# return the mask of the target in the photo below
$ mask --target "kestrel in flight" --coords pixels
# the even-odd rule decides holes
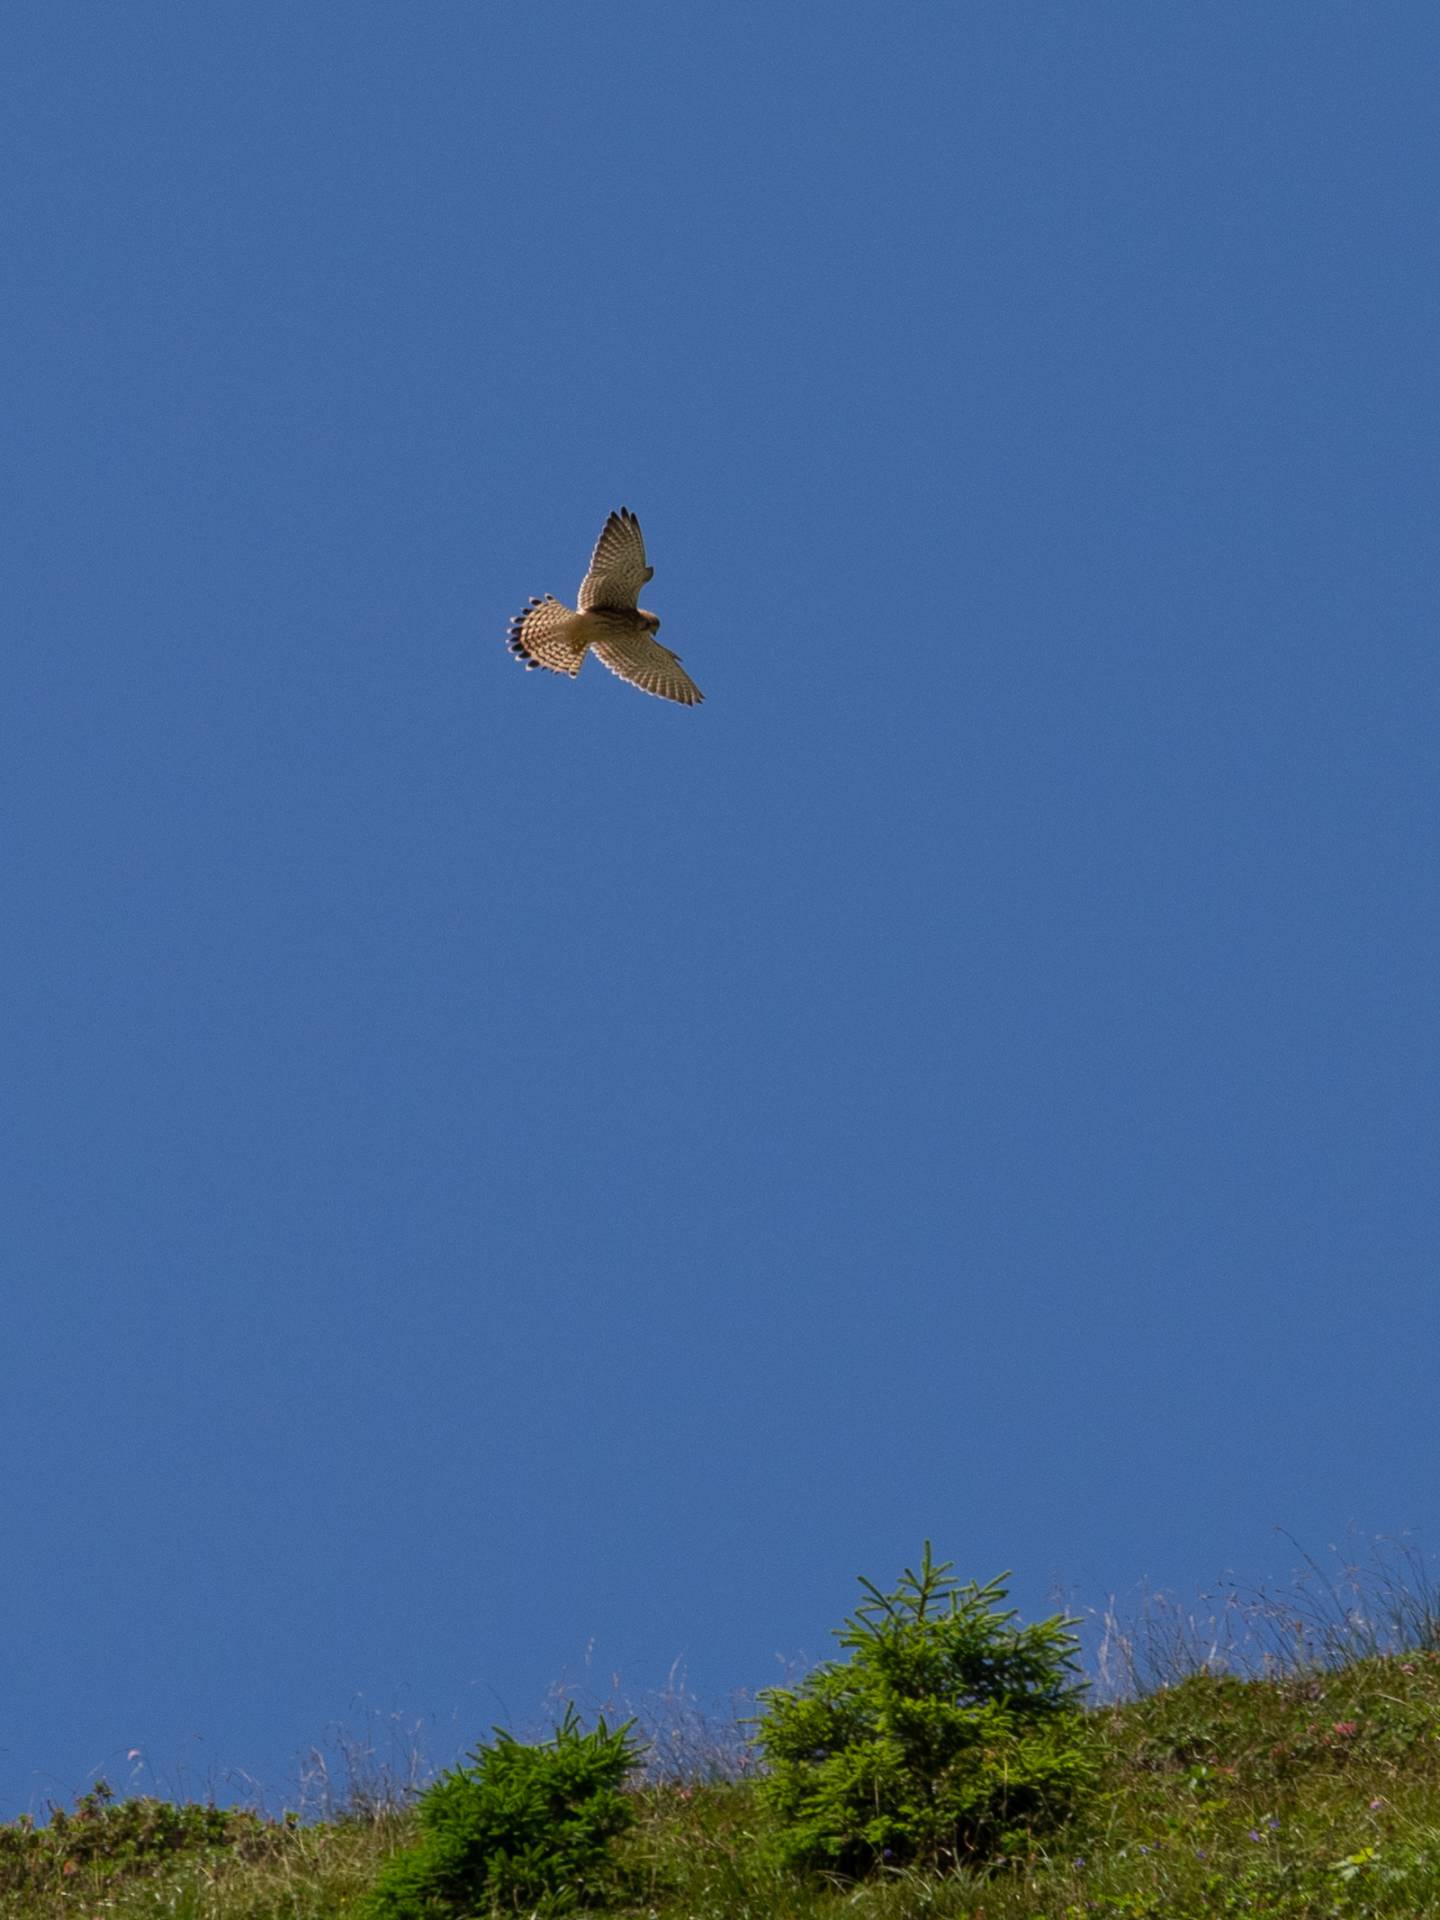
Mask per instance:
[[[508,647],[531,669],[539,667],[575,678],[589,649],[616,675],[649,693],[691,707],[705,697],[681,667],[678,656],[654,639],[661,622],[656,615],[638,607],[638,591],[655,573],[647,564],[641,528],[634,514],[625,508],[609,514],[578,592],[578,611],[549,596],[531,599],[510,624]]]

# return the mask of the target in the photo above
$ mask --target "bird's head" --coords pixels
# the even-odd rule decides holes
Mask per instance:
[[[661,623],[658,616],[644,609],[637,609],[639,619],[644,628],[651,634],[658,632]]]

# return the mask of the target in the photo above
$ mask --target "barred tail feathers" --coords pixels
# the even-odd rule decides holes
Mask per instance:
[[[541,667],[573,678],[578,674],[589,642],[584,632],[575,630],[579,624],[575,612],[551,596],[531,598],[524,609],[510,620],[508,643],[511,652],[530,669]]]

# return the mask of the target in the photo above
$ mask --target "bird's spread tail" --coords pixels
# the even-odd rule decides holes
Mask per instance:
[[[550,596],[532,599],[510,622],[508,642],[511,652],[531,669],[539,667],[575,678],[584,659],[588,641],[583,632],[576,633],[576,615],[572,609]]]

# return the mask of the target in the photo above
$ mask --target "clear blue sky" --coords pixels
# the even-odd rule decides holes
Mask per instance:
[[[461,1741],[534,1716],[586,1653],[639,1688],[683,1655],[702,1694],[773,1681],[776,1655],[823,1655],[860,1572],[889,1576],[930,1536],[967,1578],[1013,1566],[1020,1605],[1289,1569],[1289,1544],[1434,1524],[1440,880],[1436,803],[1440,15],[1432,5],[696,5],[152,6],[8,8],[0,22],[0,141],[6,178],[3,818],[4,1337],[0,1360],[0,1814],[70,1792],[138,1747],[157,1771],[245,1768],[268,1786],[357,1701],[435,1714]],[[529,594],[572,594],[606,512],[624,502],[640,513],[657,575],[645,597],[708,697],[694,712],[641,696],[592,663],[574,684],[516,666],[504,629]]]

